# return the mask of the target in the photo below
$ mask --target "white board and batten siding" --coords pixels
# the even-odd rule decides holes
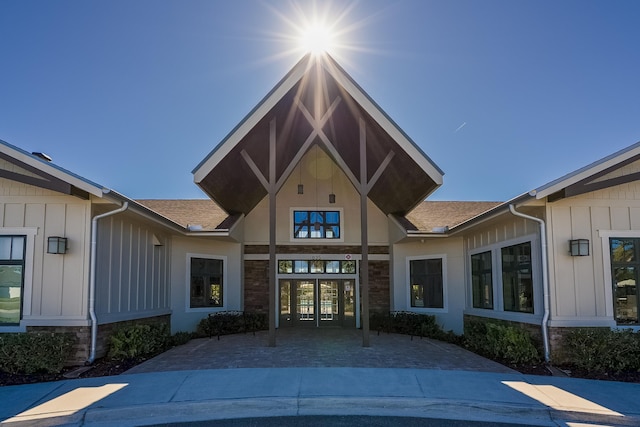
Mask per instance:
[[[170,287],[169,278],[170,272],[171,238],[159,229],[137,220],[125,213],[121,213],[99,220],[98,229],[96,267],[96,312],[99,324],[170,314]]]
[[[25,326],[88,326],[87,294],[90,222],[90,202],[48,190],[5,179],[0,179],[0,235],[26,235],[25,271],[23,295],[22,320],[18,329],[24,330]],[[51,236],[59,236],[68,238],[68,252],[63,255],[46,253],[47,238]]]
[[[609,237],[640,237],[640,182],[636,181],[553,202],[547,205],[547,213],[551,226],[549,231],[550,239],[550,258],[554,260],[549,269],[551,289],[552,309],[551,326],[616,326],[613,314],[613,303],[609,241]],[[589,239],[590,256],[569,256],[569,239]],[[637,162],[626,167],[637,167]]]

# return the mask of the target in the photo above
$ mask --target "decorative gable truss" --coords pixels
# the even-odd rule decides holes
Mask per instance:
[[[50,190],[69,195],[72,195],[85,200],[89,199],[89,194],[88,192],[45,172],[42,170],[25,163],[4,153],[0,152],[0,158],[6,162],[0,170],[0,177],[45,189]],[[7,164],[15,166],[10,171]]]
[[[548,201],[552,202],[566,198],[608,188],[615,186],[634,182],[640,180],[640,154],[632,157],[570,185],[548,196]]]

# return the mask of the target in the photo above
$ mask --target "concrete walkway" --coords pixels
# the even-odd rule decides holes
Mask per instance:
[[[335,346],[328,348],[321,335],[297,338],[312,340],[302,348],[311,354],[308,359],[295,358],[291,349],[298,345],[279,334],[278,348],[265,347],[266,334],[227,336],[219,340],[196,340],[170,351],[120,376],[82,379],[20,386],[0,387],[0,420],[8,426],[45,425],[97,426],[145,425],[256,417],[319,415],[355,415],[433,418],[548,426],[640,426],[640,384],[631,384],[564,378],[521,375],[456,347],[441,343],[395,335],[372,336],[371,348],[351,347],[349,334],[337,335],[330,340]],[[446,367],[394,366],[394,364],[412,364],[439,356]],[[325,366],[362,363],[356,357],[366,358],[373,367]],[[233,367],[234,363],[243,365],[251,360],[247,353],[253,354],[253,367]],[[219,366],[212,370],[205,356],[207,352]],[[171,359],[176,365],[176,370],[166,370]],[[295,367],[305,362],[321,366]],[[235,358],[236,352],[242,353],[238,361],[226,360]],[[292,359],[297,361],[294,366],[286,366]],[[159,371],[148,372],[153,367]]]

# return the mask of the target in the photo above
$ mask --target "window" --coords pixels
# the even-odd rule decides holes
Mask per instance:
[[[320,274],[324,273],[329,274],[356,274],[356,261],[322,260],[278,260],[278,274]]]
[[[640,238],[610,238],[611,262],[614,305],[614,310],[616,322],[621,325],[639,324],[637,291],[638,275],[640,268]]]
[[[492,260],[491,251],[471,255],[471,265],[473,308],[493,309],[493,288],[492,265]]]
[[[410,291],[411,307],[428,308],[444,308],[443,275],[443,260],[439,258],[425,259],[410,260]]]
[[[501,248],[502,272],[503,300],[505,311],[534,313],[533,296],[532,266],[531,259],[531,243],[528,242],[520,244]]]
[[[318,211],[296,210],[293,214],[293,237],[296,239],[340,239],[340,211]]]
[[[0,236],[0,326],[16,325],[20,324],[24,283],[25,251],[25,236]]]
[[[190,308],[217,307],[223,307],[223,259],[203,258],[191,257],[190,260]]]

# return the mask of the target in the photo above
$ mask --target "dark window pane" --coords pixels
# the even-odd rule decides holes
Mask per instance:
[[[473,308],[478,308],[493,309],[493,291],[492,268],[491,251],[471,255],[472,283]]]
[[[288,274],[293,273],[293,261],[289,260],[280,260],[278,264],[278,272],[281,274]]]
[[[611,244],[612,262],[617,262],[628,263],[636,261],[635,252],[635,243],[634,239],[611,239]]]
[[[531,243],[527,242],[522,244],[506,247],[501,249],[502,265],[502,272],[504,311],[511,311],[529,313],[533,313],[534,309],[533,302],[533,286],[531,266]]]
[[[619,324],[638,324],[638,318],[637,282],[637,268],[631,267],[617,267],[613,269],[614,279],[614,288],[615,292],[614,297],[616,322]]]
[[[340,238],[340,216],[338,211],[294,211],[294,238],[299,239],[311,238],[314,239],[336,239]]]
[[[295,261],[294,262],[294,272],[297,273],[308,273],[309,271],[309,265],[308,261],[304,260],[297,260]]]
[[[218,259],[196,258],[191,258],[190,302],[190,307],[219,307],[223,306],[223,261]]]
[[[410,261],[411,304],[412,308],[413,307],[444,308],[443,295],[442,259],[427,259],[425,260],[414,260]]]

